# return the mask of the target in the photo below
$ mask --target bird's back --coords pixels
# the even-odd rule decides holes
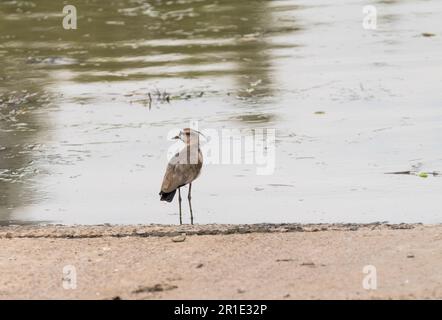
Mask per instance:
[[[192,160],[191,153],[193,150],[192,146],[186,146],[170,160],[166,170],[161,188],[161,192],[165,193],[169,193],[175,190],[180,187],[190,183],[198,177],[200,173],[202,167],[203,159],[202,154],[199,148],[198,149],[197,159],[194,161],[189,161]]]

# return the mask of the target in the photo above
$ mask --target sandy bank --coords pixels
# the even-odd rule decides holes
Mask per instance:
[[[354,298],[358,299],[375,298],[425,298],[442,299],[442,225],[427,226],[416,224],[391,225],[375,223],[366,225],[350,224],[336,224],[310,225],[288,224],[172,226],[157,225],[115,226],[16,226],[0,227],[0,299],[25,298],[148,299],[208,299],[231,298],[235,299]],[[369,264],[376,268],[377,290],[365,290],[362,284],[364,277],[363,268]],[[65,289],[75,283],[77,288]]]

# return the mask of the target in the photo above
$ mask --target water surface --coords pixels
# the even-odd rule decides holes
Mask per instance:
[[[115,0],[75,1],[79,17],[77,30],[62,29],[62,2],[45,0],[31,1],[1,1],[0,6],[0,220],[4,223],[31,223],[46,222],[70,224],[123,223],[178,223],[177,204],[160,202],[158,194],[166,163],[166,152],[172,143],[166,139],[170,129],[187,127],[190,121],[198,121],[201,129],[241,129],[247,134],[258,128],[276,128],[276,165],[274,175],[256,176],[256,167],[249,165],[207,165],[193,187],[193,204],[196,223],[317,222],[442,222],[440,203],[442,181],[441,177],[409,175],[385,175],[386,172],[413,170],[419,172],[442,171],[442,4],[438,1],[372,1],[378,11],[378,30],[362,29],[362,8],[366,1],[338,0],[263,1],[205,0],[156,1]],[[188,210],[184,202],[185,222]]]

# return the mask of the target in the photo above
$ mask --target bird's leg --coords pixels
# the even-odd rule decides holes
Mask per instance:
[[[193,226],[193,215],[191,201],[191,191],[192,183],[189,184],[188,199],[189,204],[191,219],[191,223]]]
[[[178,188],[178,192],[179,198],[178,196],[179,206],[179,213],[180,225],[182,225],[182,217],[181,202],[182,200],[181,195],[180,188]]]

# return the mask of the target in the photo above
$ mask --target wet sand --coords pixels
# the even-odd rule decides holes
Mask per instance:
[[[375,223],[363,225],[353,224],[330,224],[310,225],[288,224],[171,226],[163,225],[111,226],[18,226],[0,227],[0,299],[216,299],[413,299],[417,298],[442,299],[442,225],[430,225],[410,224],[392,225]],[[377,275],[377,290],[367,290],[362,287],[365,265],[374,265]],[[76,289],[64,289],[71,286],[75,285]]]

